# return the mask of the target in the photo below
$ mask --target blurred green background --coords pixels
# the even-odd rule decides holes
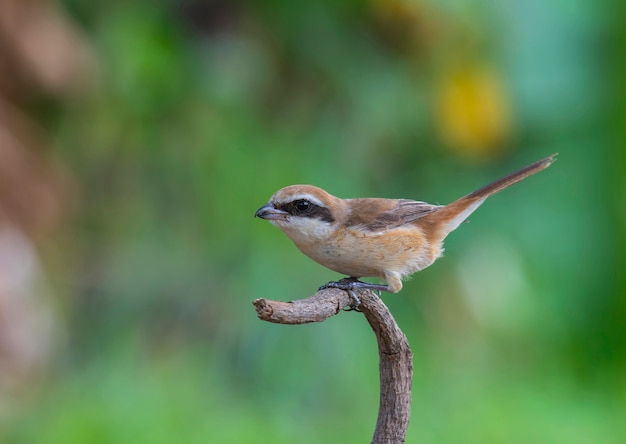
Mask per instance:
[[[108,1],[63,0],[58,6],[89,54],[80,87],[56,94],[36,90],[12,99],[52,148],[38,154],[62,173],[60,223],[29,237],[40,270],[31,281],[33,304],[24,311],[45,313],[46,330],[36,320],[30,337],[43,356],[24,371],[5,354],[0,405],[0,442],[13,444],[128,443],[361,443],[370,441],[379,404],[376,341],[362,315],[344,312],[320,325],[277,326],[259,321],[250,302],[259,297],[288,300],[305,297],[337,275],[304,257],[279,230],[252,215],[280,186],[310,182],[342,197],[403,197],[444,204],[546,155],[561,153],[553,167],[494,197],[448,238],[445,257],[407,282],[401,294],[383,296],[416,353],[412,414],[407,443],[621,443],[626,435],[626,215],[624,54],[626,15],[618,2],[397,0],[293,2],[289,1]]]

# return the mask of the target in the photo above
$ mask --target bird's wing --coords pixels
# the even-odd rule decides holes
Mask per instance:
[[[377,231],[396,228],[405,225],[410,224],[442,207],[438,205],[432,205],[424,202],[405,199],[394,200],[382,199],[359,199],[353,201],[353,212],[352,216],[348,222],[348,225],[358,225],[370,231]]]
[[[425,202],[405,199],[399,199],[394,207],[387,211],[379,215],[376,219],[383,226],[380,228],[385,228],[389,229],[398,227],[404,225],[413,223],[417,220],[441,208],[441,206],[429,204]]]

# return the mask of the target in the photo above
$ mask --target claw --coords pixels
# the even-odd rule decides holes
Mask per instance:
[[[348,308],[344,309],[344,311],[355,311],[359,312],[361,311],[359,307],[361,303],[360,299],[354,290],[346,290],[351,297],[353,302],[350,304]]]

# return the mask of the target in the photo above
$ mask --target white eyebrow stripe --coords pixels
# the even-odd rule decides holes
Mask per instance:
[[[301,200],[307,200],[312,203],[320,207],[326,208],[326,205],[320,200],[314,196],[308,193],[298,193],[296,194],[295,194],[290,197],[290,201]]]

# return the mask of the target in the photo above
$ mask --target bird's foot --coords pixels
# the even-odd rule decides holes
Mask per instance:
[[[351,277],[349,278],[345,278],[338,281],[332,281],[320,287],[318,291],[328,288],[336,288],[341,289],[346,291],[351,290],[358,290],[362,289],[366,290],[383,291],[390,291],[387,285],[376,284],[365,282],[359,281],[357,278]]]
[[[357,278],[351,277],[342,279],[339,281],[332,281],[320,287],[318,291],[328,288],[335,288],[343,290],[349,293],[353,301],[353,302],[346,311],[360,311],[358,308],[361,303],[360,299],[354,290],[365,289],[374,292],[378,292],[379,297],[381,291],[389,291],[388,286],[384,285],[368,283],[360,281]]]

